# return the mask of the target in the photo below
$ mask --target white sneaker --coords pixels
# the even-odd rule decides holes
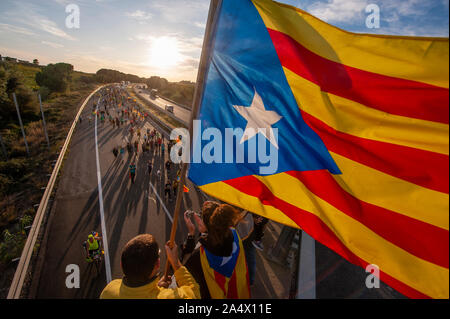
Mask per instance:
[[[264,249],[264,247],[261,241],[252,241],[253,246],[257,249],[261,251],[265,250]]]

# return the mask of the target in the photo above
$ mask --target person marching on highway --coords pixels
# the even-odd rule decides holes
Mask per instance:
[[[131,162],[133,163],[129,166],[130,170],[130,178],[132,183],[134,184],[136,172],[136,166],[134,162]]]
[[[157,177],[160,182],[161,180],[161,171],[159,168],[157,171]]]
[[[149,159],[147,165],[148,169],[148,173],[150,177],[151,176],[152,170],[152,161],[150,160]]]
[[[162,140],[160,136],[159,136],[157,141],[158,145],[158,154],[160,154],[161,150],[161,148]]]
[[[167,160],[165,164],[165,166],[168,179],[169,177],[170,172],[171,164],[170,160]]]
[[[165,185],[164,192],[165,198],[168,197],[168,200],[171,201],[171,194],[172,186],[169,180],[168,179]]]
[[[154,145],[153,137],[150,141],[150,150],[153,155]]]
[[[173,181],[172,187],[173,191],[175,197],[177,193],[178,184],[179,184],[177,180],[176,179],[174,180]]]
[[[98,240],[102,240],[102,237],[98,236],[98,233],[94,231],[88,235],[88,239],[83,245],[85,248],[87,253],[87,257],[86,259],[87,261],[91,261],[94,254],[98,253],[100,249],[100,246]]]
[[[123,145],[122,144],[119,148],[120,159],[121,163],[123,161],[123,157],[125,152],[125,149]]]

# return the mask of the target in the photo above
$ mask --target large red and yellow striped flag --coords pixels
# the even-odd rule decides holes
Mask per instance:
[[[416,298],[449,298],[449,44],[448,39],[357,34],[338,29],[296,8],[268,0],[223,1],[218,17],[213,46],[199,117],[206,129],[217,127],[247,128],[255,122],[278,130],[278,169],[269,175],[257,170],[258,163],[222,161],[195,164],[195,150],[201,146],[201,139],[194,140],[194,157],[189,176],[205,192],[220,199],[287,225],[300,228],[354,264],[364,267],[372,263],[380,267],[380,279],[405,295]],[[222,150],[224,154],[235,145],[226,141]],[[243,145],[251,140],[236,138],[236,144]],[[266,145],[273,148],[275,144],[267,138]]]

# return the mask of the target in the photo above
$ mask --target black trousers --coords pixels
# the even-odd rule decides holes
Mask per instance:
[[[253,240],[256,241],[260,241],[264,235],[264,229],[269,220],[266,218],[262,217],[263,220],[259,223],[254,223],[254,233]]]

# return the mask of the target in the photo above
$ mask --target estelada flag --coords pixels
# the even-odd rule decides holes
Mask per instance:
[[[208,251],[204,246],[200,246],[200,256],[201,264],[205,280],[212,299],[246,299],[250,298],[250,292],[248,271],[242,242],[239,237],[235,229],[231,228],[233,235],[233,246],[231,256],[217,256]]]
[[[449,42],[447,38],[433,38],[358,34],[347,32],[325,23],[301,10],[269,0],[222,0],[213,35],[199,114],[202,127],[194,140],[188,177],[205,192],[217,198],[286,225],[302,229],[314,238],[351,262],[364,268],[370,263],[380,268],[380,279],[406,296],[418,298],[449,298],[449,89]],[[212,160],[201,162],[203,132],[211,128],[217,129],[225,136],[225,127],[238,130],[233,139],[222,143],[210,152]],[[277,160],[272,163],[256,154],[277,154]],[[256,128],[263,128],[267,131],[254,133]]]

